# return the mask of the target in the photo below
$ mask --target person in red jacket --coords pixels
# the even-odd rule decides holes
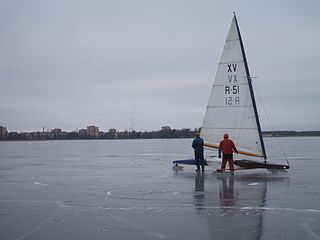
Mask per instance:
[[[224,139],[220,142],[219,147],[219,156],[217,157],[221,158],[221,151],[223,155],[222,159],[221,170],[221,171],[225,171],[226,163],[228,162],[230,169],[230,170],[233,174],[234,170],[233,159],[233,151],[237,153],[238,155],[238,151],[234,143],[229,137],[228,133],[225,133],[224,135]]]

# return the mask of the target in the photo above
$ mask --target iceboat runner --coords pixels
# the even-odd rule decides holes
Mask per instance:
[[[254,96],[253,88],[243,44],[237,20],[234,14],[224,47],[215,78],[211,92],[200,135],[204,140],[204,146],[210,149],[218,149],[219,143],[225,133],[229,133],[230,136],[235,143],[240,155],[260,158],[260,160],[244,159],[239,160],[234,160],[235,169],[252,169],[256,168],[275,169],[290,169],[289,163],[285,164],[272,163],[268,162],[260,125],[257,108]],[[172,162],[177,167],[181,164],[188,164],[195,165],[195,159],[190,159],[186,160],[177,160]],[[215,158],[205,160],[207,165],[215,165],[218,169],[222,160]]]

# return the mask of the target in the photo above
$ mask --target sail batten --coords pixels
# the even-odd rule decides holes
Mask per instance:
[[[229,106],[229,108],[233,108],[231,107],[238,108],[244,108],[253,107],[253,105],[248,105],[246,106]],[[209,106],[206,108],[221,108],[224,106]]]
[[[217,127],[213,128],[202,128],[205,129],[218,129],[227,130],[225,129],[234,130],[239,128],[228,127],[230,128],[226,127],[222,127],[220,128]],[[241,128],[244,130],[255,130],[256,132],[257,128]]]
[[[237,147],[243,154],[253,156],[266,157],[262,135],[252,88],[250,75],[239,29],[235,15],[231,24],[220,60],[208,103],[206,112],[201,131],[201,135],[208,146],[217,146],[222,138],[224,133],[228,132],[230,136],[236,143]]]
[[[236,63],[234,62],[238,63],[245,62],[242,60],[238,60],[240,61],[231,61],[219,62],[219,64],[225,64],[232,63]]]
[[[226,86],[224,84],[216,84],[212,87],[217,87]],[[240,83],[237,85],[246,85],[246,83]],[[246,78],[248,77],[243,77]]]

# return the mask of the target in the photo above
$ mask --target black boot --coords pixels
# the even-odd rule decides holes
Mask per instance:
[[[199,172],[200,170],[200,165],[196,165],[197,167],[196,171]]]

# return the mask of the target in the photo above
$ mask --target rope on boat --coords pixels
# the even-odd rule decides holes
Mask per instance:
[[[254,85],[255,84],[252,84],[254,88],[256,93],[257,93],[256,96],[257,94],[260,103],[265,114],[270,125],[272,129],[272,131],[275,131],[275,129],[273,125],[265,108],[260,97],[260,95]],[[285,151],[284,151],[280,141],[279,138],[276,138],[278,144],[285,159],[288,165],[290,165],[290,163],[289,162],[286,154]]]

